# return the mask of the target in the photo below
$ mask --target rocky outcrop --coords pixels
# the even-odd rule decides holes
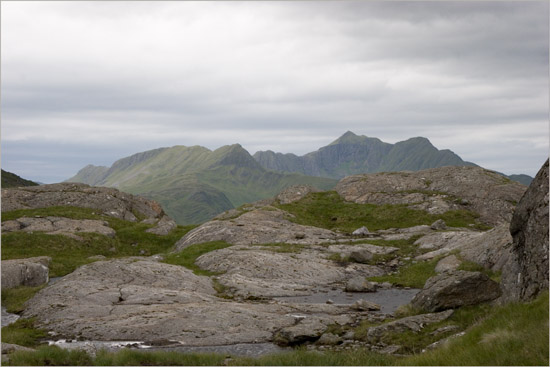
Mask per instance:
[[[156,223],[155,227],[149,229],[144,232],[160,235],[166,235],[168,234],[177,227],[177,226],[176,222],[166,215],[165,215]]]
[[[367,340],[371,343],[376,343],[381,341],[386,335],[391,334],[400,333],[408,331],[418,332],[426,326],[434,323],[443,321],[449,318],[453,314],[453,310],[448,310],[443,312],[423,314],[406,317],[377,326],[369,328],[367,332]]]
[[[458,270],[445,272],[428,279],[424,287],[415,297],[411,302],[412,306],[432,312],[455,308],[463,306],[472,305],[496,299],[501,294],[499,284],[493,281],[483,273]]]
[[[548,159],[539,171],[526,192],[518,204],[510,225],[510,232],[513,238],[512,256],[503,273],[502,280],[504,293],[503,300],[521,300],[525,301],[533,299],[541,292],[549,288],[549,201],[549,162]]]
[[[378,267],[364,264],[351,264],[344,266],[325,258],[329,251],[321,246],[311,246],[296,252],[277,252],[277,246],[255,246],[237,245],[204,254],[195,261],[201,269],[224,274],[217,276],[218,282],[227,288],[227,292],[234,296],[243,298],[256,297],[274,297],[307,295],[312,293],[315,289],[335,287],[343,289],[345,284],[349,279],[358,277],[364,280],[368,276],[383,275],[384,271]]]
[[[29,233],[36,232],[43,232],[51,234],[73,235],[76,233],[96,233],[111,237],[114,237],[116,233],[115,230],[109,227],[108,222],[100,220],[92,220],[86,219],[82,220],[70,219],[62,217],[57,217],[50,216],[46,217],[24,217],[13,220],[2,222],[2,232],[5,233],[21,231]]]
[[[2,212],[23,209],[44,208],[54,206],[71,206],[96,209],[103,214],[117,218],[135,222],[137,219],[136,215],[148,218],[160,218],[165,214],[159,204],[154,201],[137,196],[121,192],[117,189],[101,187],[91,187],[85,184],[71,183],[60,183],[56,184],[29,187],[8,189],[2,189]]]
[[[39,292],[30,300],[24,313],[24,317],[36,317],[37,325],[55,333],[60,338],[81,338],[89,340],[134,340],[152,343],[169,340],[173,343],[187,346],[224,345],[240,343],[256,343],[271,342],[276,333],[290,335],[296,342],[305,335],[314,332],[321,335],[328,325],[335,323],[346,324],[354,321],[358,313],[345,306],[323,304],[315,305],[237,302],[216,297],[209,278],[195,275],[189,270],[182,267],[160,263],[144,258],[135,258],[101,261],[86,265]]]
[[[47,283],[49,280],[49,270],[48,266],[51,261],[51,257],[42,256],[38,257],[12,260],[3,260],[1,263],[1,283],[2,289],[8,289],[20,286],[38,286]]]
[[[341,180],[336,187],[336,191],[346,200],[358,203],[367,203],[380,205],[387,204],[405,204],[412,208],[425,210],[434,214],[440,214],[450,210],[465,209],[479,213],[481,222],[491,225],[510,221],[514,207],[526,190],[525,186],[510,180],[497,173],[477,167],[441,167],[415,172],[399,172],[368,174],[350,176]]]
[[[275,198],[277,200],[282,204],[288,204],[299,200],[303,198],[308,194],[312,192],[319,192],[320,190],[314,187],[306,185],[295,185],[287,188],[277,195]]]
[[[329,242],[338,238],[337,234],[329,230],[315,227],[299,225],[291,222],[287,219],[289,214],[272,206],[265,209],[258,209],[247,212],[234,219],[226,220],[216,220],[208,222],[189,232],[176,243],[174,251],[179,251],[190,245],[212,241],[224,241],[228,243],[241,245],[269,243],[313,244]]]

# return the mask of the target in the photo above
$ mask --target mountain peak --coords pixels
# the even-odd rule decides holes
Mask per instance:
[[[350,131],[348,131],[345,133],[337,139],[330,144],[328,145],[343,144],[358,143],[364,140],[365,136],[359,136],[354,133]]]

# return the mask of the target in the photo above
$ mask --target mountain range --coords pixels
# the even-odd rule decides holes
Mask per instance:
[[[39,184],[38,183],[22,178],[19,176],[13,173],[6,171],[2,169],[1,172],[1,187],[4,188],[18,187],[27,186],[36,186]]]
[[[264,151],[257,152],[252,156],[238,144],[224,146],[213,151],[200,146],[177,146],[146,151],[118,160],[110,167],[88,165],[67,181],[84,183],[95,186],[115,187],[123,191],[144,196],[158,201],[167,213],[180,224],[194,224],[203,222],[224,211],[249,202],[272,197],[286,187],[297,184],[306,184],[325,190],[335,186],[338,179],[353,174],[409,170],[413,171],[444,166],[477,166],[473,163],[464,161],[450,150],[437,150],[427,138],[417,137],[393,144],[383,142],[379,139],[357,135],[349,131],[329,145],[302,156]]]
[[[180,224],[193,224],[200,223],[224,211],[240,205],[273,196],[288,186],[299,184],[311,185],[323,190],[332,188],[337,183],[335,179],[308,176],[295,173],[280,173],[266,170],[244,149],[238,143],[213,150],[198,146],[176,146],[169,148],[161,148],[135,154],[117,161],[110,167],[88,165],[67,181],[72,182],[80,182],[95,186],[115,187],[123,191],[144,196],[158,201],[166,212]]]

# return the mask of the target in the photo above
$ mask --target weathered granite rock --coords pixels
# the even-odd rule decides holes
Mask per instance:
[[[359,263],[369,263],[373,258],[373,253],[365,249],[364,250],[354,251],[351,252],[349,256],[350,260],[351,261]]]
[[[381,306],[375,303],[362,299],[355,301],[351,306],[351,310],[352,309],[360,311],[379,311],[381,307]]]
[[[44,232],[48,234],[61,234],[63,235],[79,233],[96,233],[111,237],[114,237],[116,234],[115,230],[109,227],[108,222],[101,220],[93,220],[87,219],[81,220],[58,217],[49,216],[45,217],[24,217],[2,223],[2,232],[6,233],[19,231],[28,232]]]
[[[42,208],[53,206],[72,206],[96,209],[106,215],[130,221],[138,221],[134,213],[149,218],[160,218],[165,214],[159,204],[154,201],[137,196],[121,192],[115,188],[97,187],[91,187],[85,184],[75,183],[60,183],[29,187],[2,189],[2,212],[10,211],[19,209]]]
[[[176,228],[177,226],[176,222],[166,215],[164,215],[158,222],[155,227],[146,230],[147,233],[151,233],[159,235],[165,235],[169,234],[172,230]]]
[[[435,313],[422,314],[403,318],[383,324],[379,326],[369,328],[367,332],[367,340],[371,343],[376,343],[381,341],[386,335],[408,331],[418,332],[426,326],[430,324],[446,320],[448,318],[453,314],[453,310],[446,310],[446,311]]]
[[[364,227],[361,227],[352,232],[352,235],[359,236],[366,236],[372,233],[366,228],[368,227],[362,226]]]
[[[48,266],[51,261],[50,257],[43,256],[31,258],[10,260],[3,260],[1,263],[1,285],[3,289],[9,289],[24,285],[25,286],[38,286],[47,283],[49,280],[49,270]]]
[[[416,257],[415,260],[429,260],[441,255],[446,255],[453,251],[459,251],[460,256],[465,260],[474,262],[488,269],[496,271],[502,270],[507,262],[510,255],[511,241],[511,237],[506,224],[501,224],[490,230],[485,232],[459,231],[445,232],[441,232],[429,234],[417,240],[415,244],[419,245],[419,249],[434,249],[434,250]]]
[[[444,258],[439,261],[435,268],[435,273],[439,273],[451,270],[455,270],[460,266],[461,262],[455,255],[451,255]]]
[[[277,195],[275,198],[277,200],[282,204],[288,204],[299,200],[303,198],[308,194],[312,192],[319,192],[320,190],[314,187],[306,185],[295,185],[287,188]]]
[[[510,261],[504,269],[502,277],[502,284],[504,293],[503,297],[505,301],[520,300],[526,301],[533,299],[541,292],[549,289],[549,173],[549,161],[547,160],[539,171],[526,192],[518,204],[510,225],[510,232],[513,237],[512,255]]]
[[[493,281],[483,273],[457,270],[445,272],[428,279],[423,289],[415,296],[411,302],[412,306],[424,309],[430,312],[434,312],[469,305],[473,305],[495,299],[501,295],[499,284]]]
[[[321,345],[336,345],[341,344],[342,340],[338,335],[330,333],[325,333],[317,340],[316,344]]]
[[[276,333],[273,340],[276,344],[283,346],[289,346],[301,344],[306,342],[318,340],[327,328],[327,325],[322,322],[322,320],[316,317],[307,317],[302,319],[295,325],[283,328]]]
[[[369,276],[383,275],[384,271],[379,267],[361,264],[350,264],[344,267],[332,261],[325,258],[325,248],[321,246],[304,249],[298,253],[273,252],[273,246],[255,246],[238,245],[207,253],[201,256],[196,260],[196,264],[202,269],[224,274],[217,277],[219,282],[227,288],[227,292],[237,297],[273,297],[307,295],[311,294],[312,290],[318,287],[345,283],[349,278],[358,277],[364,279]]]
[[[368,281],[365,277],[354,277],[350,279],[346,282],[345,292],[375,292],[377,288],[377,283],[372,282]]]
[[[209,278],[194,275],[191,271],[182,267],[151,261],[144,258],[129,258],[97,262],[83,266],[37,293],[28,303],[24,316],[36,317],[38,326],[54,332],[60,337],[81,338],[89,340],[131,340],[151,342],[169,340],[190,346],[219,345],[242,343],[259,343],[270,342],[277,331],[286,330],[296,340],[309,333],[322,333],[329,324],[337,323],[345,324],[354,321],[353,311],[346,307],[326,304],[316,305],[265,303],[249,303],[230,301],[218,298]],[[299,320],[297,314],[303,319],[301,328],[293,328]]]
[[[198,243],[213,241],[224,241],[228,243],[235,244],[287,243],[296,244],[313,244],[329,242],[339,238],[337,234],[329,230],[315,227],[299,225],[286,220],[288,213],[274,208],[269,210],[258,209],[247,212],[232,220],[215,220],[205,223],[189,232],[176,243],[174,251],[180,251],[188,246]]]
[[[440,219],[439,219],[432,223],[430,227],[430,228],[434,230],[443,230],[447,229],[447,226],[444,220]]]
[[[349,176],[341,180],[336,186],[336,190],[345,200],[358,203],[385,204],[406,204],[413,208],[425,210],[433,214],[440,214],[449,210],[464,209],[472,210],[480,214],[480,220],[485,223],[491,225],[510,221],[514,208],[514,202],[518,201],[526,190],[525,186],[512,181],[497,173],[477,167],[441,167],[414,172],[398,172],[380,173]]]

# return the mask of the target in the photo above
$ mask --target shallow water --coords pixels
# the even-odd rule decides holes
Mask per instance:
[[[409,303],[420,290],[418,289],[409,289],[392,288],[388,289],[382,289],[375,292],[345,292],[342,290],[320,290],[311,295],[305,296],[279,297],[274,298],[279,301],[291,303],[325,303],[329,300],[332,300],[334,304],[339,304],[350,305],[359,300],[362,299],[379,304],[381,308],[380,312],[385,313],[393,313],[400,306]]]
[[[7,326],[12,323],[13,323],[19,319],[20,317],[19,315],[13,314],[7,312],[5,307],[1,307],[1,327]]]

